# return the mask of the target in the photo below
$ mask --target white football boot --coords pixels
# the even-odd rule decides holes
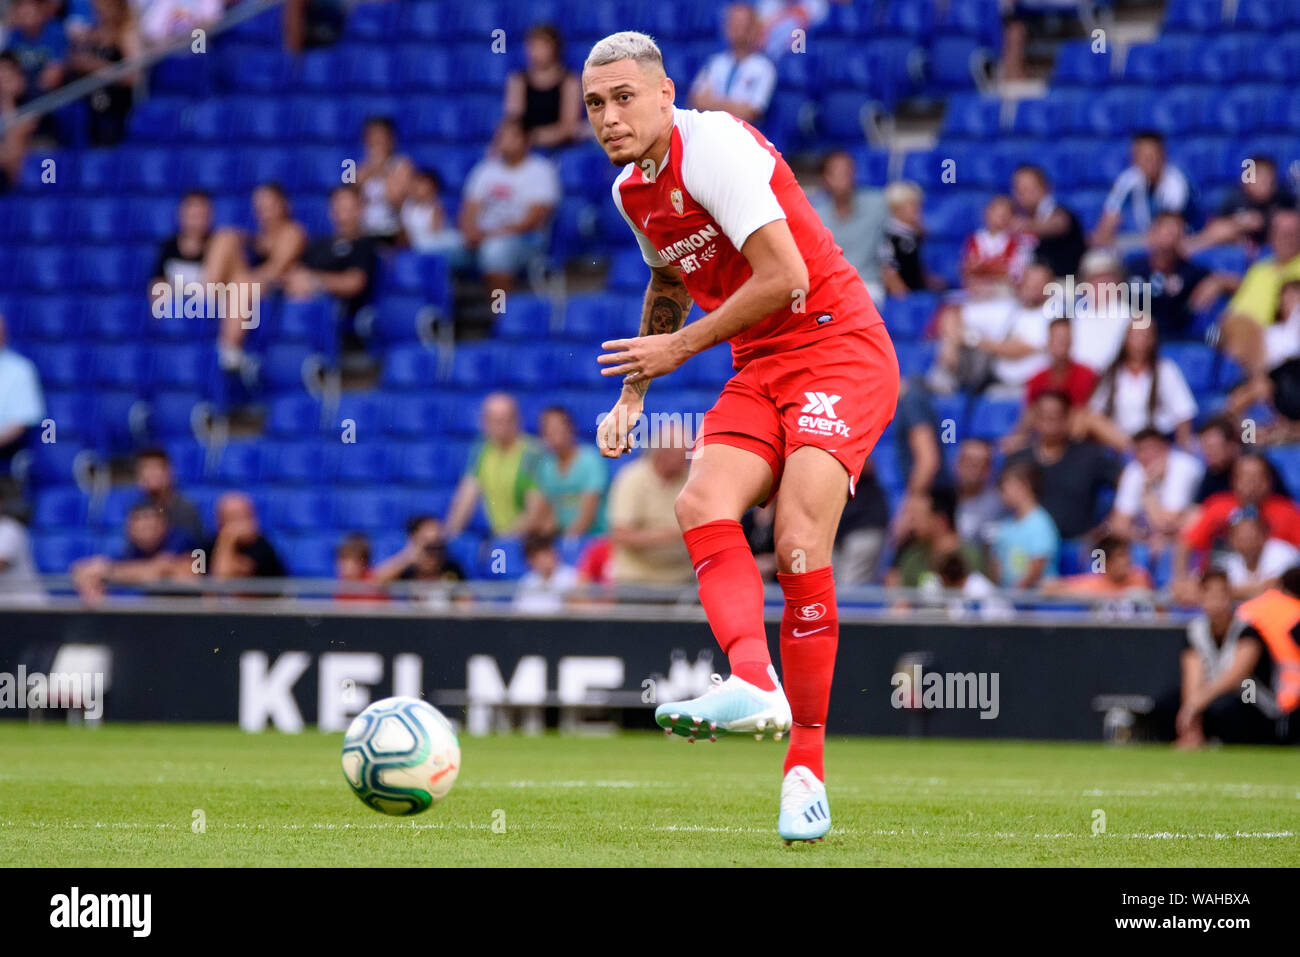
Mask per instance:
[[[825,786],[806,766],[796,765],[786,774],[782,784],[778,828],[779,835],[789,845],[795,841],[817,842],[822,840],[831,827],[831,815]]]
[[[724,680],[717,674],[712,675],[710,688],[697,698],[662,704],[656,708],[655,720],[670,736],[674,733],[687,737],[693,743],[698,732],[708,733],[710,741],[715,741],[718,732],[753,733],[758,740],[769,730],[777,741],[789,730],[792,720],[790,707],[773,667],[769,665],[768,672],[775,686],[773,690],[766,691],[734,675]]]

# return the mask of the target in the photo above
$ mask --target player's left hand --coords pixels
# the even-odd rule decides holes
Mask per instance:
[[[606,350],[606,354],[599,356],[597,362],[606,367],[601,371],[605,377],[630,376],[633,381],[654,378],[668,374],[684,363],[690,355],[683,341],[677,334],[673,333],[614,340],[603,342],[601,348]]]

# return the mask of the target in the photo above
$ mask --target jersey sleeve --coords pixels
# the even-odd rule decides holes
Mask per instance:
[[[682,164],[682,181],[687,192],[710,213],[735,248],[739,251],[751,234],[770,222],[787,218],[771,186],[776,159],[750,133],[739,121],[725,114],[702,114],[710,119],[694,129],[686,146]]]
[[[624,208],[620,189],[622,182],[631,171],[631,167],[618,177],[612,187],[613,200],[617,209],[633,234],[639,247],[644,261],[651,267],[659,267],[667,265],[667,261],[660,256],[657,250],[646,235],[635,224]]]

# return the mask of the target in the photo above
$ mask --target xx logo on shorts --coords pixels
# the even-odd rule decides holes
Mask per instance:
[[[835,414],[835,404],[841,400],[841,395],[832,395],[819,391],[806,391],[807,404],[803,406],[797,423],[799,431],[812,433],[825,437],[837,434],[846,437],[850,434],[849,426]]]
[[[841,396],[837,395],[829,396],[823,392],[805,392],[808,402],[801,411],[812,415],[823,416],[829,419],[836,419],[834,404],[840,400]]]

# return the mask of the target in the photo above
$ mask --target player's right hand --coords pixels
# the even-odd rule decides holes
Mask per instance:
[[[623,395],[601,422],[597,431],[597,444],[602,455],[609,458],[617,458],[626,451],[630,451],[630,433],[634,430],[642,412],[643,403],[641,399]]]

